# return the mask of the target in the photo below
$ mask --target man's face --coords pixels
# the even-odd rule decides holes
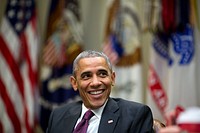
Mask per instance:
[[[76,73],[76,79],[75,77],[71,77],[71,83],[75,91],[77,88],[83,101],[85,106],[88,108],[92,109],[96,109],[102,106],[105,102],[109,96],[111,91],[112,86],[114,83],[115,77],[115,73],[110,71],[109,67],[104,58],[100,57],[91,57],[89,58],[84,58],[79,61],[78,66]]]

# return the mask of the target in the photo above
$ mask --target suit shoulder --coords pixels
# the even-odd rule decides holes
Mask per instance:
[[[120,108],[129,109],[133,110],[138,111],[145,108],[146,109],[150,111],[150,109],[147,105],[137,102],[127,100],[119,98],[112,98],[113,100],[117,102],[117,103]]]
[[[57,114],[61,115],[69,113],[74,112],[75,109],[76,111],[76,108],[79,108],[81,104],[81,102],[71,102],[73,103],[68,103],[60,106],[54,109],[53,112]]]

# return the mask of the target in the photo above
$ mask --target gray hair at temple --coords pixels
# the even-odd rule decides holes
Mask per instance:
[[[92,50],[88,50],[81,52],[75,59],[73,63],[73,74],[75,77],[75,72],[77,71],[78,63],[80,60],[80,59],[84,58],[97,57],[102,57],[106,60],[106,64],[107,63],[110,70],[112,73],[112,65],[108,57],[102,52],[100,52]]]

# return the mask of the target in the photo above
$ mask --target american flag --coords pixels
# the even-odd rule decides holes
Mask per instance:
[[[114,45],[116,44],[113,44],[112,39],[108,39],[108,40],[103,46],[103,52],[107,55],[110,60],[112,64],[116,64],[119,60],[119,56],[117,52],[117,50],[116,52],[113,46]]]
[[[0,43],[0,113],[0,133],[29,133],[33,132],[34,125],[35,121],[35,107],[34,98],[36,93],[37,77],[38,46],[38,38],[36,30],[37,29],[36,20],[35,4],[33,0],[8,0],[6,10],[1,22]]]

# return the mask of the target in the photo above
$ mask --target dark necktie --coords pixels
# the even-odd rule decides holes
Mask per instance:
[[[82,119],[78,124],[73,133],[86,133],[87,131],[88,126],[90,118],[95,114],[90,110],[88,110],[84,115]]]

